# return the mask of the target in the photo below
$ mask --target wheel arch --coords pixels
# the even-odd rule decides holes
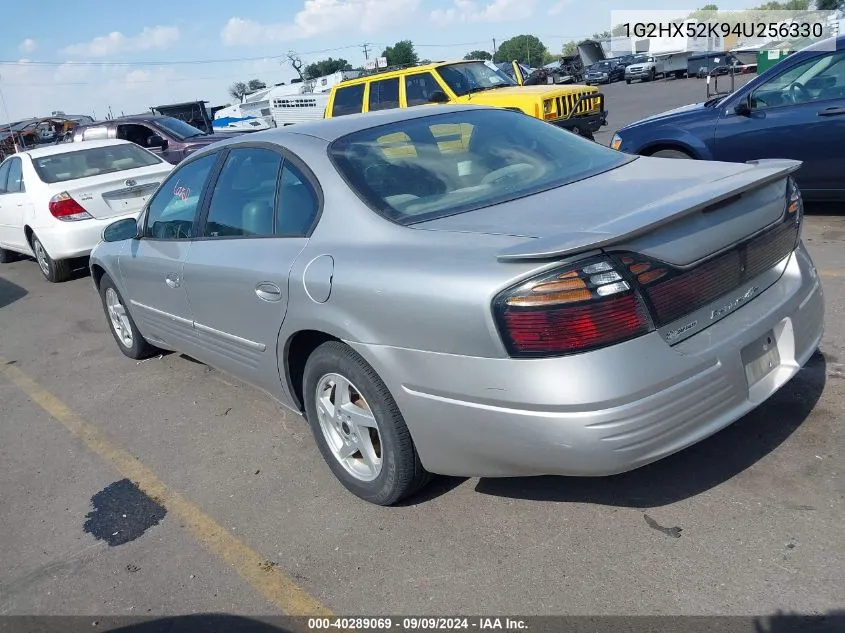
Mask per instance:
[[[322,344],[331,341],[343,342],[341,338],[335,335],[319,329],[303,329],[295,332],[286,339],[281,349],[282,355],[281,369],[287,389],[293,400],[293,405],[300,413],[304,413],[304,405],[303,382],[305,366],[310,355]]]
[[[698,151],[686,143],[676,140],[653,141],[647,145],[639,149],[636,153],[645,156],[650,156],[658,151],[665,150],[674,150],[683,152],[695,159],[701,159],[702,157]]]

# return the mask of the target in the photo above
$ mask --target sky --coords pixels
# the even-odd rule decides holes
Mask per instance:
[[[386,46],[407,38],[413,41],[420,57],[435,60],[459,59],[474,49],[492,50],[493,44],[522,33],[536,34],[552,52],[559,52],[565,42],[611,29],[611,11],[632,8],[628,0],[248,0],[239,3],[228,0],[175,1],[155,0],[121,3],[102,0],[74,0],[72,13],[66,0],[36,0],[29,2],[4,2],[0,49],[0,121],[50,115],[55,110],[98,117],[143,112],[156,105],[200,98],[218,106],[232,101],[226,90],[233,82],[258,78],[269,85],[288,81],[297,74],[286,60],[287,51],[295,51],[305,64],[327,57],[342,57],[355,66],[363,64],[365,42],[371,56],[378,56]],[[712,0],[684,3],[674,0],[636,0],[637,9],[691,10]],[[735,9],[757,4],[746,0],[716,0],[721,9]]]

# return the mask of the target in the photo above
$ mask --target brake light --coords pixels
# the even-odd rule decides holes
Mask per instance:
[[[511,356],[539,356],[562,355],[593,350],[630,339],[645,334],[653,329],[643,304],[609,258],[593,258],[543,275],[500,293],[494,301],[499,328]]]
[[[51,198],[48,205],[50,213],[56,218],[62,221],[78,221],[92,218],[92,216],[75,200],[66,192],[61,192]]]

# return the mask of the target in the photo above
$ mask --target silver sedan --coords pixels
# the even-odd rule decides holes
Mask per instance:
[[[137,222],[125,219],[107,228],[89,263],[118,349],[135,359],[163,350],[179,351],[249,382],[307,419],[324,459],[344,487],[376,504],[393,504],[417,490],[435,473],[464,476],[606,475],[630,470],[674,453],[722,429],[764,401],[796,374],[817,348],[823,331],[824,298],[815,268],[800,239],[803,203],[791,175],[800,163],[774,159],[743,165],[628,156],[516,112],[473,106],[432,106],[343,117],[238,137],[206,148],[180,164],[150,199]]]

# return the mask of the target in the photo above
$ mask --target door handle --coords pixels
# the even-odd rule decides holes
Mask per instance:
[[[180,279],[178,274],[174,273],[170,273],[165,277],[165,281],[168,286],[172,288],[178,288],[180,285]]]
[[[820,116],[828,116],[845,115],[845,107],[832,107],[819,111],[818,114]]]
[[[281,300],[282,296],[281,289],[275,284],[268,282],[263,282],[256,285],[255,292],[259,299],[269,302],[276,302]]]

